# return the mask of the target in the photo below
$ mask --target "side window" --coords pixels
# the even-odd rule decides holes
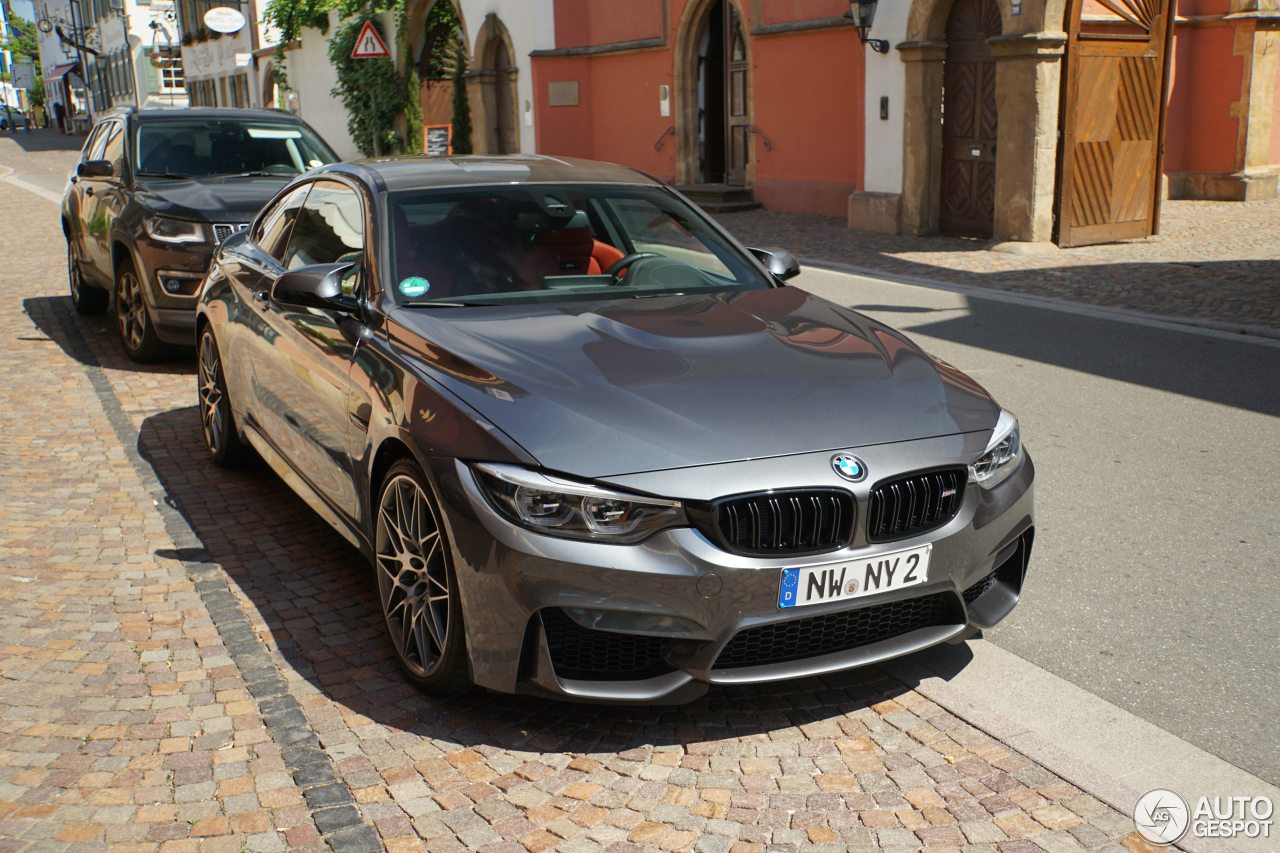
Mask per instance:
[[[101,159],[101,154],[105,146],[106,136],[115,122],[103,122],[94,129],[82,150],[81,162],[87,162],[96,159]]]
[[[357,265],[343,282],[344,293],[354,293],[361,287],[360,274],[363,263],[364,235],[364,220],[359,197],[353,189],[337,182],[321,180],[314,182],[292,230],[283,262],[285,267],[290,270],[309,265],[353,261]]]
[[[312,184],[305,184],[294,189],[277,202],[260,220],[252,238],[263,250],[279,262],[282,258],[291,227]]]
[[[118,176],[123,172],[123,163],[125,138],[123,122],[111,122],[105,137],[104,149],[99,158],[111,162],[114,174]]]

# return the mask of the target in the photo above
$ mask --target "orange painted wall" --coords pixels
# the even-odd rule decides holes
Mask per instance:
[[[771,140],[774,150],[766,152],[759,136],[752,136],[755,197],[770,208],[846,217],[848,194],[863,185],[863,49],[851,27],[749,38],[753,96],[752,121]],[[590,56],[534,56],[533,65],[538,152],[620,162],[670,181],[675,175],[676,138],[667,135],[659,151],[653,147],[663,132],[674,125],[681,95],[674,87],[674,43],[687,0],[670,0],[668,47]],[[607,31],[608,41],[598,41],[595,20],[618,8],[616,0],[556,0],[557,47],[582,45],[561,43],[562,27],[565,39],[591,38],[590,45],[647,37],[652,11],[632,21],[633,30],[619,30],[616,20]],[[848,5],[830,0],[762,0],[762,15],[767,21],[802,12],[808,17],[833,17]],[[577,107],[551,107],[548,98],[549,82],[578,80],[581,98]],[[672,86],[672,116],[662,117],[659,111],[659,85]],[[751,26],[752,0],[740,4],[748,31]],[[577,16],[571,21],[562,20],[562,13]]]
[[[773,142],[773,150],[767,153],[757,138],[756,145],[755,197],[769,208],[846,217],[849,194],[863,185],[865,134],[863,104],[864,90],[863,49],[851,27],[847,30],[820,30],[753,40],[754,123]]]
[[[640,39],[661,37],[663,27],[663,0],[610,0],[603,4],[594,0],[555,0],[555,30],[557,47],[568,47],[607,44]]]
[[[839,17],[849,11],[850,7],[847,0],[765,0],[761,5],[761,21],[766,24],[778,23],[810,19]]]
[[[1201,172],[1230,173],[1243,167],[1238,161],[1237,146],[1240,130],[1240,120],[1231,114],[1232,104],[1240,99],[1245,70],[1243,57],[1232,55],[1234,29],[1231,25],[1199,28],[1180,27],[1175,30],[1170,97],[1166,121],[1165,172]]]

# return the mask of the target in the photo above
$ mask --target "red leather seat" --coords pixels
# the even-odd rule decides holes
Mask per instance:
[[[598,240],[593,240],[593,245],[587,271],[591,274],[601,274],[613,264],[624,257],[624,253],[616,247]]]
[[[589,273],[594,241],[589,227],[550,229],[539,233],[530,246],[520,264],[520,277],[526,288],[534,290],[541,289],[546,276],[584,275]]]

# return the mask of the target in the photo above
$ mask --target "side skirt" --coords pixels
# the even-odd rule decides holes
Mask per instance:
[[[274,448],[266,438],[251,424],[245,424],[243,430],[246,439],[275,473],[318,515],[362,553],[368,553],[369,547],[360,532],[345,518],[333,510],[325,500],[293,468]]]

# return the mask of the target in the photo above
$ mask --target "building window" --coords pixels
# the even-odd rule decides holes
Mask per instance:
[[[166,92],[183,89],[185,83],[181,58],[176,56],[166,57],[159,68],[161,90]]]

